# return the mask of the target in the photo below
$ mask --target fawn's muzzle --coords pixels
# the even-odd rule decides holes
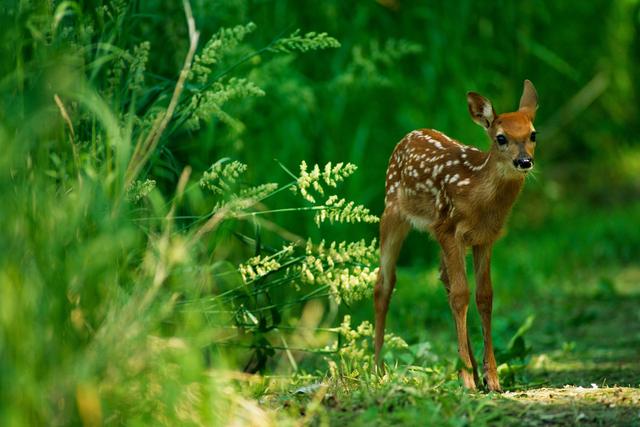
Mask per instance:
[[[514,160],[513,159],[513,163],[516,168],[517,169],[525,171],[530,169],[532,168],[534,163],[532,158],[528,157],[520,157]]]

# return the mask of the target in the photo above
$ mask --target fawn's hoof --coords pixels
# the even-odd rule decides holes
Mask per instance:
[[[498,380],[497,375],[495,377],[493,376],[485,377],[484,380],[485,385],[488,390],[488,391],[493,392],[501,393],[502,391],[501,387]]]
[[[459,377],[464,387],[469,390],[475,390],[477,389],[473,374],[465,370],[459,372]]]

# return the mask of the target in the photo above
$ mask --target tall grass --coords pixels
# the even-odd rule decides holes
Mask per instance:
[[[171,134],[185,126],[192,129],[213,113],[233,128],[239,123],[220,107],[231,99],[255,95],[259,89],[248,80],[222,77],[235,67],[210,79],[210,66],[228,55],[245,54],[237,45],[254,26],[220,30],[198,51],[199,35],[189,3],[184,2],[189,44],[183,66],[174,85],[148,85],[146,66],[154,52],[143,42],[129,48],[117,44],[136,7],[122,2],[108,3],[93,16],[69,1],[54,5],[25,5],[11,10],[17,18],[14,32],[32,31],[12,57],[18,66],[2,84],[14,87],[12,107],[5,89],[2,168],[3,220],[1,276],[1,392],[0,423],[9,425],[76,424],[224,424],[273,419],[228,381],[217,377],[214,370],[238,363],[225,344],[258,358],[252,370],[263,370],[272,345],[262,334],[280,326],[283,308],[299,307],[312,298],[362,298],[375,273],[369,267],[376,245],[305,242],[268,220],[265,199],[294,189],[312,204],[306,207],[295,204],[288,212],[314,211],[318,222],[377,221],[365,208],[326,192],[353,173],[355,166],[339,164],[292,173],[283,167],[282,175],[290,181],[281,187],[274,183],[252,186],[241,176],[247,166],[236,162],[216,162],[200,179],[185,165],[171,188],[165,179],[162,191],[157,188],[152,165]],[[267,48],[274,53],[337,47],[337,41],[326,34],[295,32],[277,39]],[[263,227],[285,244],[276,253],[260,240]],[[306,284],[318,284],[312,289],[269,294],[271,288]],[[249,54],[238,61],[238,65],[256,55]],[[244,336],[249,340],[249,348],[242,347]]]

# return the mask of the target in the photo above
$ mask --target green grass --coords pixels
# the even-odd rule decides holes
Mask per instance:
[[[585,4],[457,2],[456,7],[395,1],[361,3],[235,0],[191,3],[118,0],[71,2],[37,0],[0,6],[0,404],[0,425],[455,425],[638,424],[638,315],[640,234],[638,80],[636,1]],[[499,112],[513,108],[524,78],[534,81],[540,95],[536,178],[529,180],[494,254],[494,337],[505,394],[469,393],[456,381],[457,355],[452,316],[436,271],[438,247],[423,234],[411,234],[401,255],[399,279],[389,314],[385,377],[373,375],[371,346],[372,288],[376,267],[375,214],[381,212],[384,170],[393,145],[409,130],[431,126],[483,149],[488,143],[467,115],[463,94],[474,89],[491,98]],[[473,348],[480,357],[482,342],[477,312],[472,306],[469,317]],[[346,166],[322,174],[326,163],[353,162],[359,170]]]
[[[506,354],[512,337],[530,316],[534,316],[533,323],[523,336],[527,351],[523,358],[513,357],[500,367],[501,380],[506,391],[503,395],[465,392],[456,379],[457,346],[453,321],[442,286],[437,279],[436,266],[401,268],[388,319],[388,330],[407,340],[408,348],[390,351],[386,355],[388,374],[383,379],[356,367],[337,378],[327,377],[319,371],[301,384],[314,386],[301,389],[300,380],[276,393],[263,392],[267,407],[282,408],[297,416],[304,416],[315,398],[322,403],[313,416],[332,425],[374,425],[434,423],[440,425],[539,425],[548,423],[562,425],[580,422],[589,425],[605,425],[614,422],[624,425],[636,423],[639,398],[637,357],[640,341],[636,331],[640,321],[635,309],[638,303],[637,271],[631,259],[626,260],[624,254],[631,252],[636,240],[618,226],[636,219],[637,205],[609,212],[571,215],[571,222],[555,217],[542,229],[526,234],[514,229],[497,244],[494,271],[495,306],[493,330],[497,354]],[[470,329],[477,359],[481,360],[482,341],[476,309],[472,308],[469,315]],[[348,308],[356,320],[372,319],[372,301]],[[537,271],[536,275],[522,280],[523,271]],[[600,252],[591,252],[592,242],[596,242]],[[371,362],[366,357],[358,359],[361,364]],[[541,254],[532,259],[524,254]],[[526,289],[512,289],[517,285]],[[371,342],[363,342],[367,349]]]
[[[372,376],[326,380],[327,389],[314,389],[311,395],[299,393],[299,384],[274,395],[268,392],[263,394],[270,407],[285,408],[293,415],[304,416],[314,398],[323,402],[316,415],[317,419],[326,421],[331,425],[387,425],[391,424],[414,425],[424,423],[442,425],[570,425],[579,422],[585,425],[632,425],[638,422],[637,408],[640,401],[637,356],[640,349],[637,331],[640,321],[635,309],[639,301],[637,296],[614,294],[604,297],[599,294],[578,297],[561,293],[553,297],[538,295],[534,305],[529,304],[526,311],[534,312],[537,319],[525,338],[532,349],[526,363],[516,370],[515,378],[510,382],[502,375],[506,390],[504,394],[469,393],[461,388],[455,377],[456,348],[452,324],[440,324],[426,320],[426,313],[413,315],[415,320],[407,329],[425,328],[434,345],[428,347],[424,342],[410,346],[410,352],[392,354],[386,359],[392,368],[383,379]],[[509,317],[516,318],[523,315],[522,309],[516,309]],[[404,302],[399,291],[395,304]],[[312,385],[323,380],[314,379]],[[496,312],[497,319],[504,314]]]

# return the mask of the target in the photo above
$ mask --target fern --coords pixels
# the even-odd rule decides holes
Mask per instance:
[[[138,202],[149,195],[153,190],[156,186],[156,181],[148,179],[144,181],[137,180],[133,182],[126,190],[126,197],[128,201],[133,202]]]
[[[134,47],[132,61],[129,70],[129,89],[132,91],[142,91],[145,79],[144,74],[146,70],[146,65],[149,58],[150,44],[147,40]]]
[[[352,201],[348,201],[344,198],[340,199],[334,195],[329,197],[325,203],[325,208],[317,213],[314,218],[315,223],[319,226],[322,222],[329,220],[331,224],[335,222],[344,223],[353,223],[357,222],[374,223],[378,222],[379,220],[377,216],[371,214],[369,209],[361,205],[357,205]]]
[[[222,106],[229,101],[233,99],[240,99],[250,97],[260,97],[265,95],[264,91],[254,83],[244,78],[230,78],[227,83],[217,82],[210,89],[196,94],[192,97],[190,106],[188,108],[190,117],[186,125],[193,130],[198,129],[201,121],[207,121],[213,116],[217,117],[223,122],[238,127],[240,123],[222,110]]]
[[[318,50],[330,48],[337,48],[341,46],[337,39],[330,36],[326,33],[309,32],[301,36],[299,28],[288,37],[279,39],[270,46],[269,50],[273,52],[280,52],[289,53],[295,51],[305,52],[313,50]]]
[[[202,84],[206,83],[212,70],[211,67],[219,62],[224,55],[232,51],[242,42],[245,37],[256,29],[256,25],[251,22],[245,25],[239,25],[232,28],[222,28],[212,36],[203,49],[201,54],[195,56],[190,76],[190,80]]]
[[[244,128],[244,124],[224,111],[222,107],[225,103],[233,99],[262,96],[266,93],[254,83],[244,78],[231,78],[226,83],[220,80],[210,79],[213,66],[220,63],[226,55],[238,52],[239,46],[246,36],[255,30],[255,24],[251,22],[245,25],[241,25],[231,28],[223,28],[216,32],[207,43],[200,54],[195,57],[189,76],[189,80],[199,85],[182,110],[183,121],[188,129],[193,130],[199,129],[201,122],[216,117],[222,122],[230,126],[235,133],[240,133]],[[265,48],[246,56],[227,70],[217,74],[219,76],[225,74],[239,64],[265,51],[277,53],[289,53],[295,51],[303,52],[322,49],[340,47],[339,41],[325,33],[319,33],[311,32],[301,35],[300,30],[296,30],[290,36],[277,39]]]
[[[282,262],[285,262],[294,252],[294,244],[290,244],[284,246],[280,251],[272,255],[266,256],[256,256],[249,259],[246,262],[239,264],[238,269],[242,276],[245,283],[250,283],[280,269],[282,266]]]
[[[423,49],[421,45],[417,43],[402,39],[387,39],[382,46],[378,41],[372,41],[367,48],[360,45],[354,46],[352,50],[352,62],[347,68],[346,72],[335,79],[336,82],[341,85],[351,85],[356,84],[362,86],[389,86],[392,82],[385,74],[385,68],[392,68],[398,61],[407,56],[421,53]]]
[[[294,277],[298,277],[303,284],[328,287],[332,297],[338,304],[344,299],[348,304],[370,296],[373,290],[373,285],[377,277],[378,269],[372,269],[368,266],[379,256],[375,239],[368,244],[363,240],[355,242],[332,242],[327,246],[323,239],[318,245],[308,240],[305,249],[305,257],[298,263],[291,268],[289,274],[294,273]]]
[[[291,188],[295,192],[299,191],[302,197],[312,203],[316,202],[314,197],[310,194],[309,190],[312,189],[321,195],[324,195],[324,189],[321,183],[321,179],[324,180],[325,185],[336,188],[338,182],[340,182],[351,175],[357,170],[357,166],[350,163],[345,164],[341,162],[333,166],[331,162],[327,163],[321,171],[319,165],[315,164],[309,173],[307,170],[308,167],[305,161],[302,161],[300,165],[300,174],[296,181],[296,185]]]
[[[278,189],[278,183],[265,183],[240,190],[236,197],[240,199],[244,199],[259,200],[266,198],[276,190]]]
[[[209,190],[216,194],[223,194],[231,192],[238,179],[247,170],[247,165],[236,161],[229,163],[225,163],[226,159],[222,159],[211,166],[209,170],[205,172],[199,182],[200,186]]]

